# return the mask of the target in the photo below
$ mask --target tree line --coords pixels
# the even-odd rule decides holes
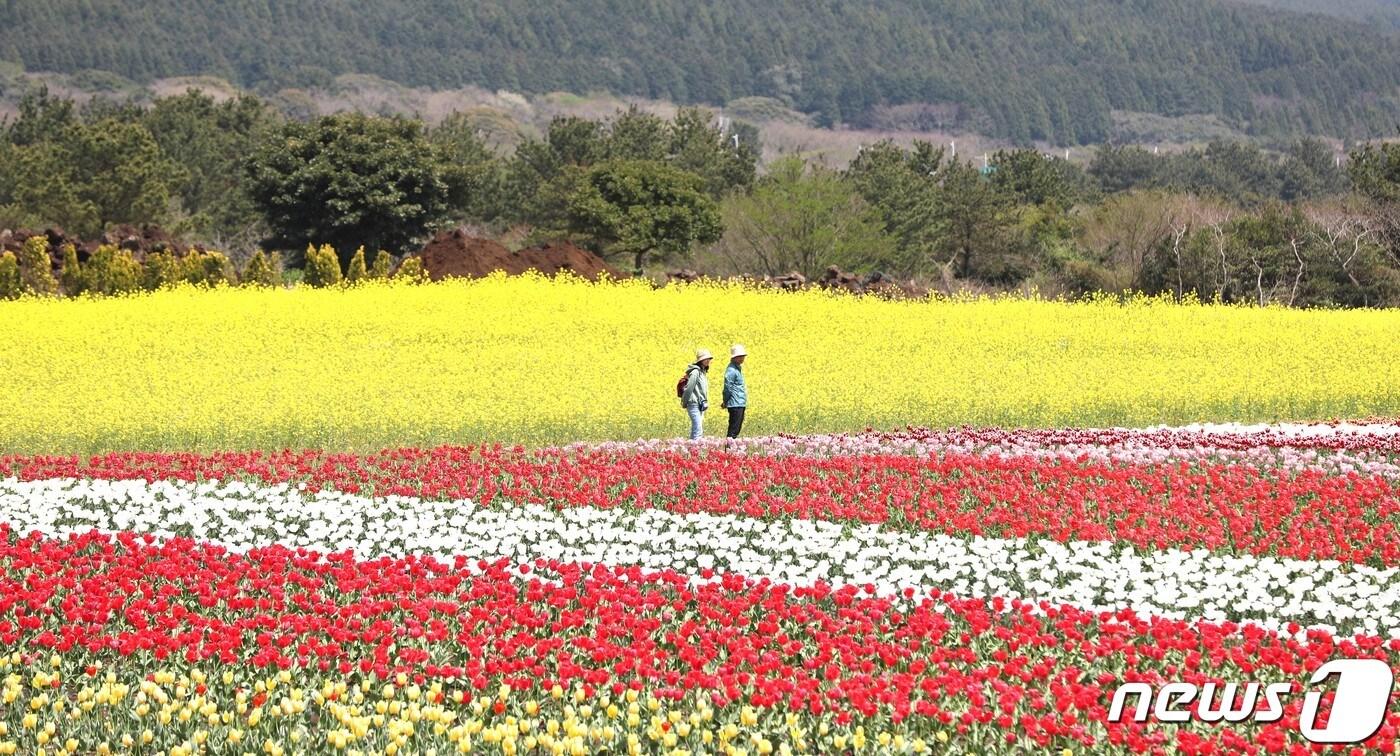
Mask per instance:
[[[180,256],[168,251],[148,252],[139,259],[130,250],[115,244],[102,244],[80,261],[75,244],[68,243],[53,251],[47,234],[27,236],[17,253],[9,250],[0,251],[0,300],[31,296],[115,296],[182,285],[201,287],[231,286],[278,287],[289,282],[279,253],[253,252],[241,270],[222,252],[192,248]],[[419,256],[407,256],[395,267],[388,252],[379,250],[368,265],[364,247],[358,248],[343,271],[336,251],[328,245],[309,246],[303,256],[303,269],[292,273],[291,280],[313,287],[353,286],[363,282],[392,279],[415,284],[430,280]],[[61,260],[55,274],[54,251]]]
[[[1334,16],[1357,21],[1380,28],[1400,31],[1400,4],[1390,0],[1244,0],[1250,3],[1294,12],[1311,13]]]
[[[176,0],[49,0],[0,4],[0,58],[35,71],[110,72],[141,82],[163,77],[210,73],[267,92],[329,85],[337,74],[370,73],[403,84],[440,88],[470,85],[534,93],[603,91],[686,103],[719,105],[747,96],[774,97],[826,124],[876,125],[887,108],[912,107],[921,128],[973,131],[1024,143],[1096,144],[1110,137],[1115,110],[1175,116],[1212,114],[1249,136],[1329,135],[1362,139],[1386,134],[1400,113],[1400,48],[1384,31],[1341,19],[1309,16],[1210,0],[922,0],[839,3],[652,0],[627,9],[625,21],[609,0],[527,4],[516,0],[423,0],[277,3],[243,0],[193,4]]]
[[[636,272],[684,264],[714,275],[818,275],[828,267],[914,278],[950,289],[1036,289],[1049,296],[1131,291],[1230,302],[1300,306],[1387,306],[1400,304],[1400,144],[1363,144],[1342,158],[1320,140],[1302,139],[1268,150],[1251,143],[1216,141],[1202,147],[1161,155],[1133,146],[1104,146],[1084,165],[1029,149],[1007,149],[971,162],[930,143],[868,145],[848,166],[833,168],[788,155],[760,168],[758,133],[743,124],[719,126],[704,110],[684,109],[668,120],[634,108],[602,121],[563,117],[507,155],[493,152],[462,115],[431,126],[414,119],[345,114],[305,122],[284,120],[252,96],[219,102],[194,91],[142,107],[99,104],[83,109],[41,92],[25,98],[18,117],[0,126],[0,228],[59,226],[88,238],[117,223],[161,222],[190,238],[231,252],[241,268],[255,247],[281,251],[288,264],[320,279],[390,264],[387,256],[409,255],[433,230],[463,223],[529,240],[568,238]],[[322,252],[334,249],[334,275]]]

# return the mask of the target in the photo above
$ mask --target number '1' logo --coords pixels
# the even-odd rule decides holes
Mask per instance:
[[[1138,695],[1136,711],[1130,717],[1136,722],[1147,722],[1150,716],[1160,722],[1188,723],[1193,717],[1189,708],[1195,701],[1196,719],[1206,723],[1243,721],[1272,722],[1283,718],[1284,699],[1293,693],[1294,683],[1280,682],[1264,686],[1254,681],[1241,688],[1235,683],[1226,683],[1222,687],[1211,681],[1200,688],[1188,682],[1171,682],[1154,691],[1146,682],[1125,683],[1115,692],[1108,714],[1109,722],[1122,721],[1129,695]],[[1299,721],[1300,732],[1310,742],[1328,744],[1361,743],[1375,735],[1384,723],[1394,682],[1392,670],[1384,661],[1373,659],[1335,659],[1322,665],[1311,676],[1310,685],[1314,686],[1332,677],[1336,677],[1336,687],[1326,725],[1318,726],[1318,720],[1323,692],[1309,689],[1305,694]]]
[[[1319,729],[1316,725],[1317,714],[1322,694],[1315,690],[1306,693],[1300,718],[1300,729],[1305,738],[1314,743],[1360,743],[1375,735],[1384,722],[1393,684],[1393,672],[1385,662],[1374,659],[1336,659],[1326,663],[1314,672],[1310,681],[1314,685],[1335,674],[1339,677],[1327,725]]]

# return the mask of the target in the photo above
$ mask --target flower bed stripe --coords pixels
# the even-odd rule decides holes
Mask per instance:
[[[220,683],[201,693],[230,708],[231,686],[263,680],[238,718],[213,724],[215,744],[226,744],[229,729],[255,730],[253,709],[283,712],[270,731],[284,740],[295,729],[311,744],[328,743],[347,721],[323,701],[348,689],[334,687],[316,704],[335,717],[307,717],[276,679],[309,690],[370,680],[371,697],[338,699],[372,721],[377,702],[401,701],[376,721],[393,736],[408,686],[445,682],[438,704],[466,693],[480,707],[456,709],[464,721],[527,723],[515,737],[542,725],[529,701],[547,700],[554,685],[575,692],[573,718],[616,728],[606,743],[619,750],[644,729],[608,712],[602,696],[624,701],[628,690],[643,690],[667,712],[653,726],[657,738],[675,728],[668,712],[711,712],[684,747],[703,750],[703,744],[741,732],[820,752],[843,751],[857,734],[881,751],[954,739],[959,749],[1031,749],[1229,751],[1302,744],[1296,728],[1301,700],[1288,700],[1283,720],[1244,731],[1197,722],[1186,725],[1108,724],[1104,715],[1111,692],[1122,681],[1298,680],[1325,660],[1340,656],[1396,659],[1400,643],[1371,638],[1341,641],[1319,631],[1295,640],[1254,628],[1045,607],[942,596],[897,602],[853,588],[797,587],[733,577],[696,586],[687,575],[553,562],[534,567],[411,558],[360,561],[269,547],[242,555],[182,539],[154,545],[129,533],[115,538],[93,534],[61,541],[25,537],[0,525],[0,640],[19,653],[60,654],[53,669],[36,670],[24,655],[10,657],[15,687],[65,691],[105,666],[145,669],[163,692],[144,692],[151,718],[171,697],[180,697],[171,668],[193,682],[193,671]],[[448,727],[409,729],[415,749],[447,740]],[[96,721],[84,729],[65,719],[59,738],[77,731],[86,741],[107,736]],[[29,708],[5,707],[8,730],[34,740],[20,720]],[[1396,736],[1392,723],[1368,747],[1390,748]],[[187,735],[182,719],[170,732]]]
[[[1295,470],[1316,470],[1333,474],[1355,473],[1400,478],[1400,424],[1371,424],[1245,426],[1226,424],[1182,428],[1126,429],[1022,429],[964,428],[941,430],[911,428],[905,431],[749,438],[735,441],[711,437],[696,442],[674,439],[570,445],[561,448],[570,451],[606,450],[621,453],[676,451],[698,448],[766,455],[823,457],[894,454],[923,456],[947,453],[1080,459],[1109,463],[1149,464],[1172,462],[1239,464]]]
[[[1118,541],[1143,549],[1174,548],[1387,566],[1400,566],[1400,483],[1379,476],[1333,475],[1314,470],[1286,472],[1245,465],[1194,463],[1119,464],[1072,459],[949,454],[939,456],[865,455],[831,457],[751,456],[718,451],[621,452],[604,448],[582,451],[444,447],[430,450],[399,449],[363,456],[309,452],[108,455],[90,460],[30,458],[16,464],[19,478],[92,477],[119,479],[244,479],[366,494],[568,506],[656,508],[679,513],[731,514],[770,519],[797,518],[877,525],[902,531],[1005,538],[1044,537],[1060,541]]]
[[[1142,552],[1122,543],[952,537],[804,519],[765,520],[736,516],[619,508],[519,506],[478,507],[467,501],[433,502],[407,497],[373,498],[328,491],[309,494],[287,486],[70,480],[0,483],[0,518],[21,533],[35,531],[55,537],[92,530],[147,533],[162,539],[184,537],[243,551],[273,544],[322,552],[352,551],[361,558],[426,554],[448,559],[458,556],[528,562],[540,559],[641,567],[693,574],[714,570],[795,585],[872,585],[881,596],[934,589],[964,596],[1019,598],[1110,611],[1128,607],[1144,615],[1253,622],[1282,631],[1291,623],[1333,631],[1400,636],[1400,569],[1170,549]]]

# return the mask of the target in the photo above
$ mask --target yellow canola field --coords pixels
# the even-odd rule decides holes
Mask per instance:
[[[1163,303],[1068,303],[1010,299],[900,303],[817,292],[787,293],[713,284],[666,288],[500,276],[428,285],[382,284],[350,289],[180,289],[123,298],[74,300],[34,299],[0,303],[0,451],[93,453],[101,450],[320,447],[360,451],[384,446],[493,441],[530,444],[684,435],[688,425],[673,388],[698,346],[714,351],[706,434],[723,434],[720,386],[730,343],[746,344],[750,408],[744,435],[891,428],[909,425],[1094,426],[1400,415],[1400,311],[1298,311]]]

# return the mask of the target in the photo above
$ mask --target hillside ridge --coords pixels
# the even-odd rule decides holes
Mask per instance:
[[[242,0],[194,3],[159,0],[136,4],[104,0],[18,0],[0,7],[0,60],[21,63],[28,71],[109,71],[139,81],[186,75],[219,75],[243,85],[273,89],[317,86],[345,73],[371,74],[408,85],[439,87],[479,86],[525,92],[590,91],[717,105],[748,96],[773,97],[828,124],[868,127],[894,118],[926,128],[977,132],[1021,142],[1096,143],[1109,137],[1115,110],[1168,115],[1214,114],[1228,126],[1254,136],[1323,135],[1356,139],[1389,135],[1400,116],[1400,48],[1392,36],[1349,21],[1208,0],[1009,0],[992,4],[958,0],[883,0],[858,6],[777,0],[759,5],[727,0],[701,4],[659,0],[625,10],[613,0],[548,3],[519,0],[406,0],[396,3],[313,0],[291,5]]]

